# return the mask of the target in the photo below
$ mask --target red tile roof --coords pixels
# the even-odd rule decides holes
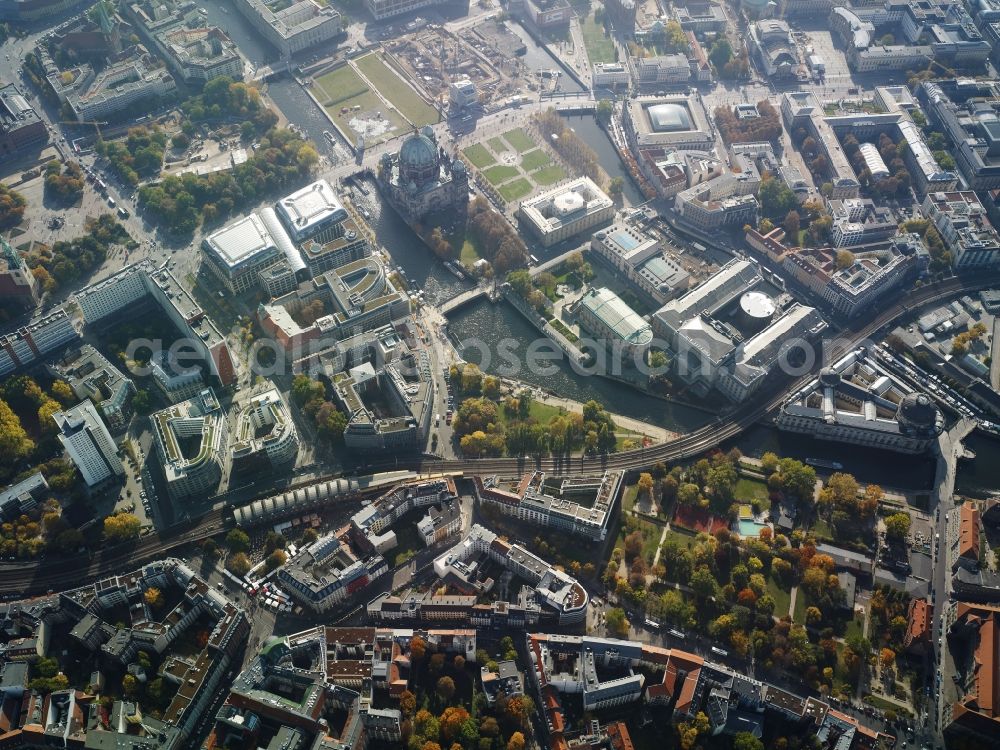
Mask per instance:
[[[981,522],[979,509],[974,503],[968,502],[961,506],[960,511],[959,546],[959,556],[970,559],[979,560]]]

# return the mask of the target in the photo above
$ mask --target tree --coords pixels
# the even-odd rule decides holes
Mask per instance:
[[[293,378],[291,392],[294,401],[301,406],[318,397],[322,399],[324,393],[324,389],[322,383],[312,380],[307,374],[300,374]]]
[[[855,515],[858,511],[858,484],[856,480],[850,473],[836,472],[830,476],[825,486],[819,494],[819,504],[828,511],[834,511],[838,510],[850,516]]]
[[[707,566],[702,566],[693,573],[690,580],[690,585],[694,594],[701,599],[708,599],[717,597],[719,593],[719,588],[718,583]]]
[[[488,716],[483,719],[480,728],[480,734],[486,737],[497,737],[500,733],[500,728],[495,717]]]
[[[509,739],[507,745],[507,750],[524,750],[525,746],[525,736],[520,732],[514,732]]]
[[[886,531],[887,536],[896,540],[904,540],[909,532],[911,521],[910,517],[906,512],[901,512],[889,516],[885,519]]]
[[[853,265],[855,259],[853,253],[847,250],[838,250],[836,256],[836,264],[838,268],[842,270],[848,268]]]
[[[614,608],[607,611],[605,619],[607,628],[613,635],[624,636],[628,634],[631,624],[627,618],[623,609],[619,608]]]
[[[53,397],[60,403],[66,406],[72,403],[77,398],[73,391],[65,380],[56,380],[50,389]]]
[[[794,192],[781,180],[775,178],[768,173],[761,181],[759,189],[759,196],[762,212],[766,217],[774,219],[781,217],[786,217],[789,212],[798,207],[798,199]]]
[[[420,635],[415,635],[411,638],[410,645],[410,655],[411,659],[414,663],[418,663],[422,661],[426,652],[426,641]]]
[[[742,732],[736,734],[733,739],[733,750],[764,750],[764,745],[762,741],[749,732]]]
[[[622,195],[624,188],[624,178],[620,176],[613,177],[609,183],[608,194],[614,199],[619,199]]]
[[[19,461],[29,455],[35,449],[35,444],[28,436],[15,412],[10,407],[6,401],[0,400],[0,465],[7,467],[13,467]]]
[[[894,664],[896,655],[894,651],[887,647],[883,647],[880,652],[880,662],[883,668],[890,669]]]
[[[227,535],[225,541],[226,545],[231,552],[246,552],[250,547],[250,538],[242,529],[234,528]]]
[[[439,718],[440,726],[440,730],[445,740],[450,741],[454,740],[460,736],[464,724],[470,717],[469,713],[463,706],[449,706],[444,711]]]
[[[428,670],[432,675],[440,673],[444,667],[445,657],[443,653],[434,653],[431,657],[428,666]]]
[[[721,36],[713,45],[709,54],[709,60],[719,73],[722,71],[725,65],[733,59],[733,52],[732,47],[728,40],[725,36]]]
[[[642,550],[644,539],[642,531],[637,529],[624,537],[624,548],[626,560],[630,561],[638,556]]]
[[[246,554],[242,552],[238,552],[229,556],[226,562],[226,568],[232,573],[238,577],[244,577],[250,570],[252,565],[250,560]]]
[[[269,553],[275,550],[284,548],[287,542],[286,538],[281,534],[270,530],[265,537],[265,553]]]
[[[435,688],[438,695],[446,702],[451,700],[455,693],[456,687],[452,678],[448,676],[442,676],[437,681]]]
[[[500,397],[500,382],[498,378],[494,376],[487,376],[483,379],[482,388],[483,396],[494,401]]]
[[[404,716],[408,718],[414,715],[416,708],[416,698],[415,694],[408,690],[404,690],[400,695],[400,709]]]
[[[282,549],[276,549],[266,558],[265,565],[266,572],[272,571],[284,565],[287,560],[287,555]]]
[[[791,210],[786,215],[783,224],[783,228],[786,234],[786,238],[791,246],[798,246],[798,235],[800,228],[800,218],[799,213],[795,210]]]
[[[654,484],[652,476],[650,473],[642,472],[639,477],[637,484],[638,493],[648,499],[652,499],[652,492]]]
[[[138,538],[141,528],[141,522],[137,517],[129,513],[118,513],[104,519],[103,527],[105,538],[112,543],[121,542]]]
[[[596,116],[599,122],[605,123],[609,122],[614,112],[614,107],[612,101],[607,99],[600,99],[596,108]]]
[[[6,184],[0,183],[0,229],[8,229],[20,223],[23,217],[26,206],[26,199],[19,193],[9,188]]]
[[[786,493],[801,499],[812,499],[816,478],[815,470],[811,467],[798,460],[789,458],[782,458],[779,465],[779,473],[782,487]]]
[[[321,436],[331,441],[340,441],[347,426],[347,416],[336,408],[332,402],[326,401],[317,409],[314,420]]]
[[[677,502],[682,505],[688,505],[692,506],[698,504],[701,494],[698,485],[691,483],[684,483],[679,486],[677,492]]]
[[[147,605],[155,609],[162,607],[164,603],[164,598],[160,589],[155,587],[149,587],[144,593],[144,600]]]

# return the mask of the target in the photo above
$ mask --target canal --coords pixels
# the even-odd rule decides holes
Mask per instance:
[[[1000,494],[1000,439],[976,431],[964,441],[964,445],[976,453],[976,459],[969,461],[959,461],[956,479],[956,494],[977,497],[988,497]]]
[[[587,114],[565,116],[566,122],[573,131],[596,152],[599,162],[610,178],[622,177],[624,184],[623,196],[627,205],[636,206],[645,202],[644,197],[632,180],[631,176],[622,163],[615,148],[608,135],[598,124],[594,116]]]
[[[516,376],[520,380],[578,401],[599,400],[611,411],[678,431],[689,431],[710,421],[710,415],[698,409],[653,399],[626,385],[596,376],[580,376],[562,358],[555,364],[556,374],[538,374],[523,370]],[[428,302],[445,300],[470,286],[452,275],[390,207],[383,205],[373,191],[369,197],[357,196],[372,214],[371,223],[379,244],[390,249],[394,263],[400,266],[412,286],[423,291]],[[498,365],[497,348],[504,340],[517,342],[523,354],[528,343],[543,337],[508,304],[495,305],[482,301],[457,312],[450,321],[449,329],[454,341],[478,341],[491,351],[490,362],[484,362],[487,371],[494,371]],[[329,123],[315,104],[290,76],[267,84],[267,95],[290,121],[303,129],[321,150],[329,149],[322,131],[329,129]],[[225,29],[254,66],[264,65],[276,59],[277,55],[227,0],[203,0],[199,4],[207,9],[209,21]],[[596,150],[601,164],[611,177],[622,176],[625,180],[625,194],[630,203],[641,203],[642,199],[624,171],[613,145],[591,115],[570,117],[570,126]],[[527,51],[524,60],[530,69],[555,68],[555,62],[519,26],[512,24],[512,28],[525,40]],[[564,91],[576,91],[578,87],[569,76],[563,74],[559,82]],[[482,361],[472,349],[466,352],[471,361]],[[545,339],[542,346],[552,350]]]
[[[911,456],[888,451],[880,451],[845,443],[819,440],[807,436],[779,431],[772,426],[761,424],[748,429],[737,438],[726,444],[724,448],[738,447],[745,455],[759,457],[765,452],[770,451],[780,456],[799,459],[814,458],[842,463],[844,471],[852,474],[862,483],[876,483],[884,486],[910,490],[930,490],[933,484],[936,463],[924,456]],[[825,474],[829,470],[820,470]]]

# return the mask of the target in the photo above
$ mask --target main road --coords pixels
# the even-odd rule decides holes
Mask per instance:
[[[1000,284],[1000,274],[992,273],[963,279],[954,278],[919,288],[902,301],[891,305],[868,322],[850,325],[812,365],[809,371],[791,383],[785,380],[770,383],[749,402],[741,405],[723,418],[670,442],[626,452],[590,457],[469,459],[447,460],[418,460],[370,465],[369,470],[411,469],[422,473],[493,474],[516,476],[526,470],[536,468],[563,473],[585,473],[614,469],[633,470],[648,467],[658,462],[673,462],[695,456],[738,434],[778,407],[790,392],[805,385],[824,362],[829,362],[856,347],[880,330],[917,307]],[[104,548],[91,555],[7,564],[0,567],[0,594],[5,598],[19,598],[73,587],[102,576],[125,572],[143,561],[162,556],[174,549],[219,533],[231,523],[220,509],[214,509],[185,526],[178,527],[167,533],[146,535],[133,543]]]

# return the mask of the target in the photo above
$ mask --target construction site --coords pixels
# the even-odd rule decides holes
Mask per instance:
[[[395,40],[383,42],[384,48],[396,61],[400,68],[434,100],[445,106],[448,101],[449,87],[452,82],[468,79],[475,85],[481,105],[487,108],[525,90],[534,91],[538,89],[537,76],[526,68],[521,59],[513,52],[517,50],[513,41],[509,42],[515,49],[503,49],[504,41],[511,37],[519,43],[517,36],[506,30],[504,23],[489,19],[473,29],[467,37],[461,37],[436,24],[431,25]]]

